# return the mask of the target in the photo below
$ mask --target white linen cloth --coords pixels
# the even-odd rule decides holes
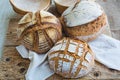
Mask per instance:
[[[101,35],[95,40],[88,43],[90,46],[92,50],[95,54],[95,60],[96,60],[105,65],[109,68],[115,69],[120,71],[120,41],[119,41],[108,36],[101,34],[103,35]],[[28,58],[32,61],[31,62],[29,66],[28,70],[25,77],[26,77],[26,80],[44,80],[50,76],[54,74],[55,73],[51,70],[50,70],[47,59],[47,53],[45,54],[38,54],[32,51],[27,51],[25,47],[21,45],[21,46],[16,47],[16,48],[23,58]]]
[[[92,50],[95,54],[96,56],[95,55],[95,60],[96,60],[101,63],[105,65],[109,68],[115,69],[120,71],[120,41],[108,36],[102,34],[101,36],[100,36],[95,40],[88,43],[90,46]]]
[[[34,52],[29,50],[29,52],[25,47],[21,45],[17,47],[16,48],[23,58],[29,58],[31,61],[27,72],[25,76],[26,80],[44,80],[54,74],[55,73],[51,70],[50,70],[47,59],[47,54],[38,54]]]

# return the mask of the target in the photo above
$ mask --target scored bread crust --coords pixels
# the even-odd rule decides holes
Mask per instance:
[[[104,31],[104,27],[106,26],[107,22],[107,17],[105,13],[103,13],[103,14],[93,21],[90,22],[85,24],[72,27],[68,27],[65,23],[67,22],[64,21],[64,17],[61,18],[61,23],[62,21],[64,31],[67,36],[76,38],[86,41],[90,41],[94,39],[100,34]],[[84,36],[87,36],[85,37],[89,36],[91,35],[93,36],[84,39]],[[82,38],[77,38],[80,37]]]
[[[62,35],[61,26],[60,22],[55,16],[48,12],[42,11],[36,13],[35,14],[31,13],[26,14],[24,18],[23,16],[23,19],[20,20],[18,30],[18,34],[17,34],[19,38],[20,41],[21,39],[21,42],[24,46],[30,50],[32,50],[38,53],[44,53],[48,51],[57,41],[57,40],[61,39]]]
[[[66,78],[76,78],[84,76],[90,72],[93,66],[94,62],[94,55],[90,48],[87,44],[88,43],[86,43],[82,41],[69,38],[63,38],[63,39],[58,41],[48,53],[48,57],[50,68],[56,73]]]

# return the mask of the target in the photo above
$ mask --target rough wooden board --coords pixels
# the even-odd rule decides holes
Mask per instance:
[[[24,79],[24,76],[26,72],[29,65],[29,60],[27,59],[23,59],[18,53],[15,48],[16,47],[5,47],[4,49],[4,53],[1,61],[0,62],[0,80],[20,80]]]
[[[19,45],[19,41],[18,43],[17,38],[18,40],[17,35],[17,31],[18,23],[19,19],[11,19],[10,21],[8,30],[6,36],[5,46],[8,46]]]

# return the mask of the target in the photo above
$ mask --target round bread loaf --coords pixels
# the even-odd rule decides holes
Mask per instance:
[[[62,21],[64,30],[67,36],[75,38],[86,41],[90,41],[93,40],[104,31],[105,27],[106,27],[107,19],[106,15],[104,11],[100,5],[95,2],[91,1],[81,1],[80,3],[76,3],[76,4],[70,7],[66,10],[64,12],[62,15],[61,20]]]
[[[53,48],[49,51],[48,52],[48,56],[49,64],[51,69],[55,71],[54,72],[66,78],[76,78],[84,76],[91,71],[92,68],[94,63],[94,55],[87,43],[86,43],[82,41],[72,39],[68,38],[63,38],[63,39],[58,41]]]
[[[60,22],[55,16],[48,12],[44,11],[38,11],[40,12],[32,13],[27,13],[19,22],[19,26],[17,30],[18,31],[17,34],[19,38],[20,41],[21,39],[21,42],[25,47],[38,53],[44,53],[48,51],[57,41],[57,40],[61,39],[62,35],[61,26]]]

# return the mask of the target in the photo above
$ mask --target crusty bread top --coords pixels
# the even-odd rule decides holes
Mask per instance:
[[[40,16],[41,16],[41,22],[44,22],[45,21],[45,22],[52,22],[52,23],[56,23],[56,20],[57,18],[54,15],[50,13],[42,10],[40,11]],[[37,17],[35,16],[35,13],[28,13],[22,17],[22,19],[19,22],[18,24],[24,24],[36,20]],[[45,19],[47,17],[47,19]],[[52,17],[50,18],[50,17]],[[48,18],[49,17],[49,18]]]
[[[25,47],[38,53],[44,53],[50,49],[57,41],[58,40],[62,37],[61,26],[60,21],[55,16],[48,12],[44,11],[39,11],[35,13],[28,13],[20,20],[18,30],[17,28],[18,33],[17,34],[19,38],[20,41],[21,39],[21,42]]]
[[[74,5],[73,5],[66,10],[64,12],[62,15],[63,18],[64,16],[64,21],[65,21],[67,26],[70,27],[72,27],[84,24],[88,23],[96,19],[103,14],[104,11],[103,10],[101,6],[95,2],[91,1],[82,1],[78,3],[77,3]]]
[[[63,27],[65,31],[65,32],[67,35],[76,36],[86,36],[94,34],[100,31],[100,29],[106,25],[107,23],[107,17],[105,13],[103,13],[103,14],[93,21],[82,25],[72,27],[68,27],[67,24],[66,26],[64,21],[63,24],[64,26]]]
[[[64,77],[69,78],[76,78],[86,75],[91,69],[94,63],[94,55],[91,50],[89,46],[85,42],[78,40],[67,38],[63,38],[62,40],[58,41],[55,45],[48,53],[48,58],[50,66],[50,68],[56,72],[58,74]]]

